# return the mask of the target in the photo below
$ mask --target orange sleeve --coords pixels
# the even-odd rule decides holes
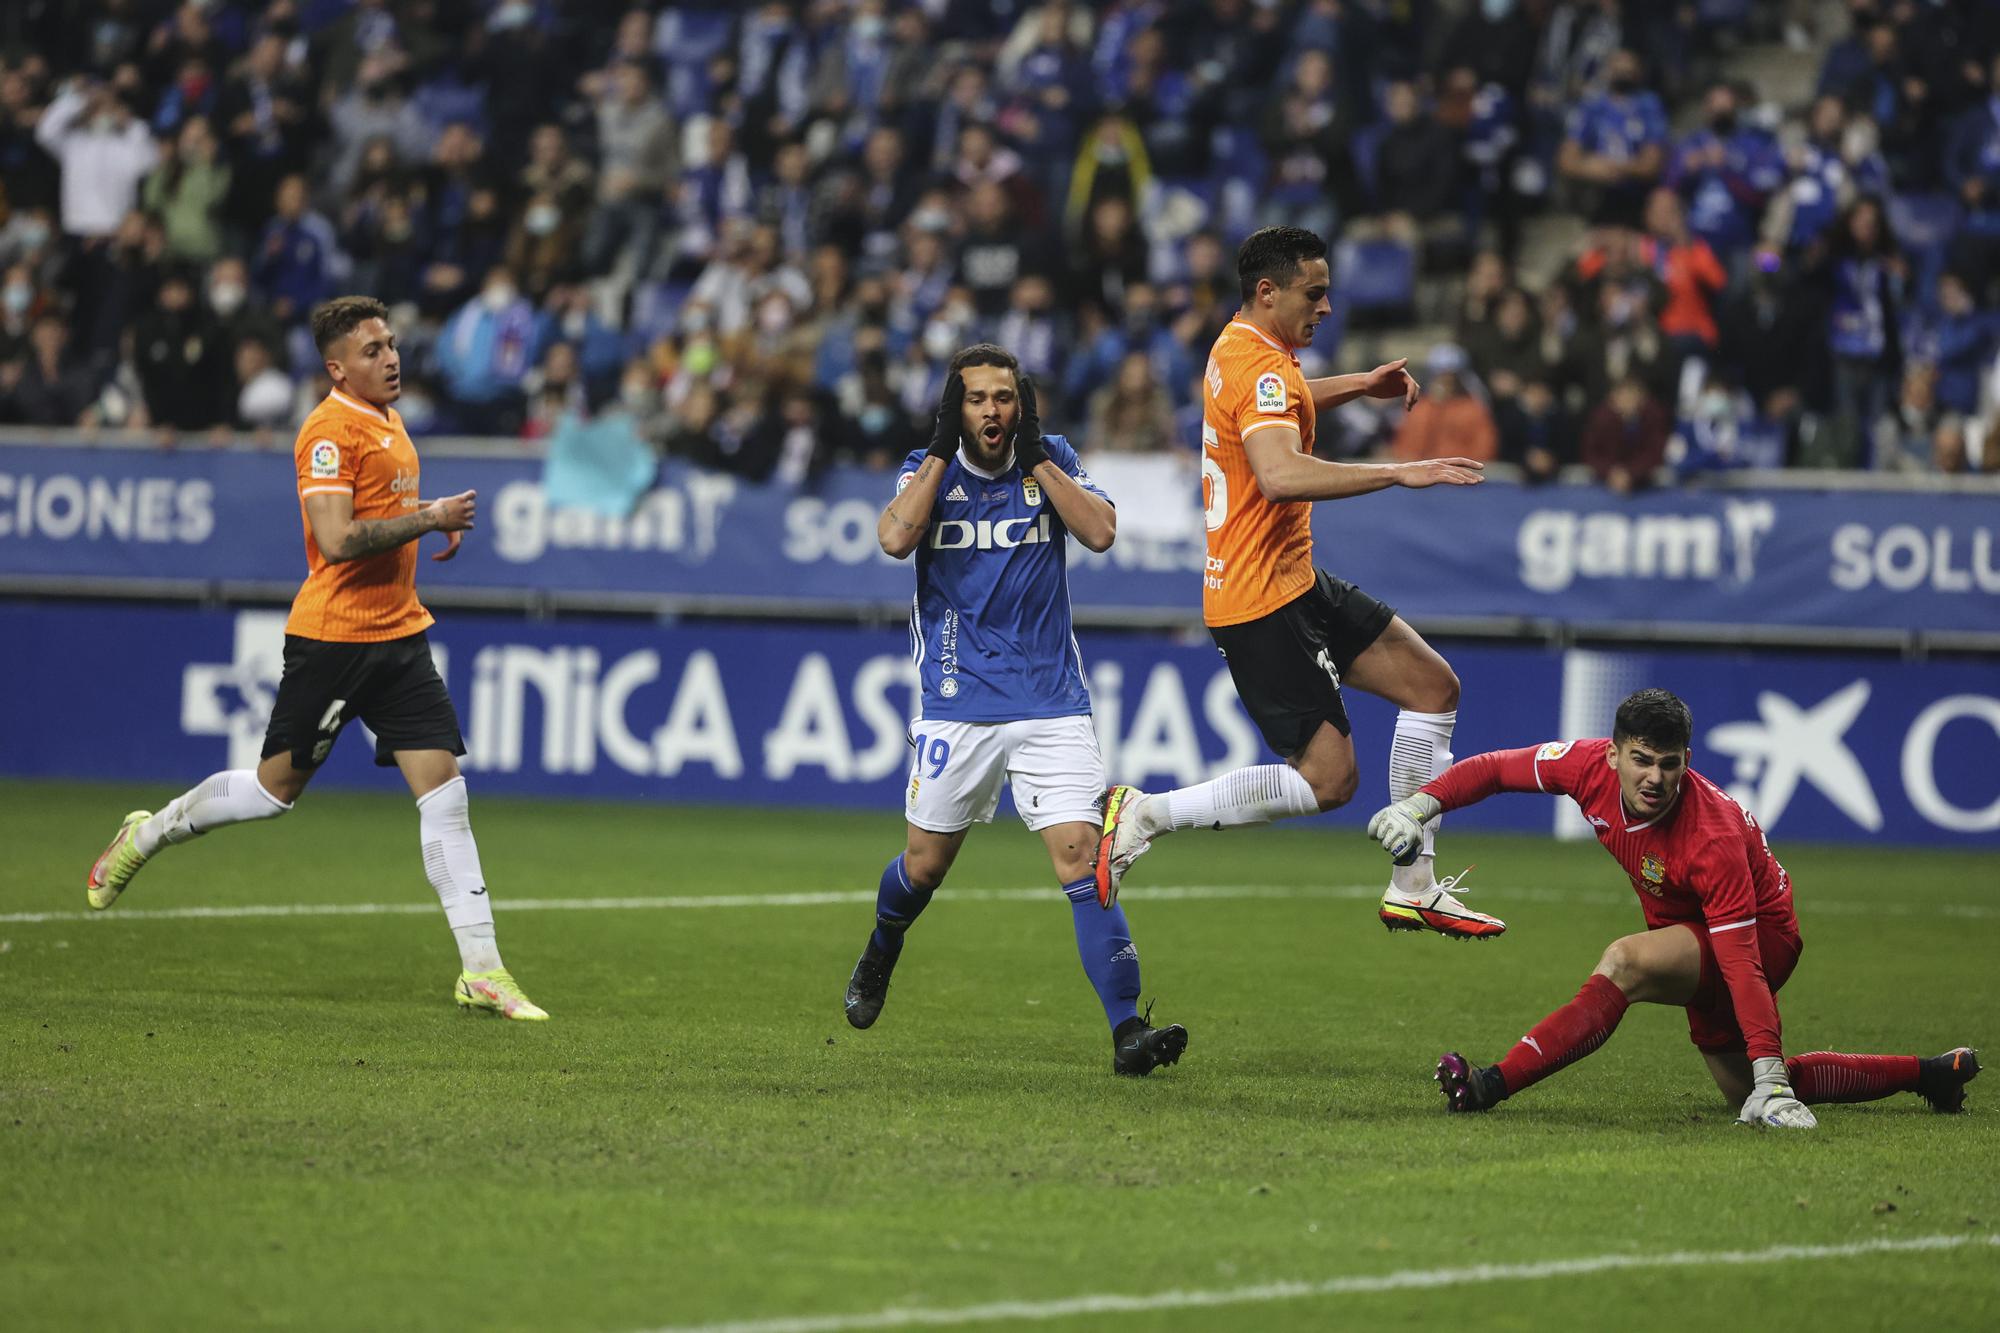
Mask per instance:
[[[352,495],[355,488],[356,469],[360,452],[353,439],[353,433],[340,423],[323,420],[308,423],[295,445],[295,457],[298,491],[302,499],[318,493],[343,493]]]
[[[1247,443],[1252,433],[1276,426],[1290,426],[1295,432],[1300,430],[1301,391],[1292,384],[1293,376],[1286,374],[1290,367],[1274,352],[1269,355],[1245,357],[1236,365],[1225,368],[1224,402],[1240,438]]]

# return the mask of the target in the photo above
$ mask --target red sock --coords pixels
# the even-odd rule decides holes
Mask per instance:
[[[1522,1038],[1498,1064],[1510,1096],[1598,1049],[1610,1037],[1630,1004],[1623,993],[1605,976],[1592,974],[1571,1002],[1545,1017]]]
[[[1920,1057],[1813,1052],[1792,1057],[1786,1064],[1795,1094],[1806,1103],[1846,1103],[1874,1101],[1905,1091],[1917,1091],[1920,1071]]]

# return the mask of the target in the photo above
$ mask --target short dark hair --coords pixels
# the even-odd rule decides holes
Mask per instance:
[[[315,344],[322,357],[327,355],[331,347],[354,331],[360,323],[373,319],[387,320],[389,315],[386,305],[374,297],[350,295],[333,298],[315,307],[310,315],[310,326]]]
[[[1621,703],[1615,715],[1613,731],[1613,744],[1622,744],[1628,740],[1636,740],[1665,752],[1687,751],[1691,746],[1692,718],[1687,705],[1678,696],[1662,688],[1650,687],[1635,691]]]
[[[1290,282],[1300,264],[1308,260],[1325,258],[1328,252],[1325,241],[1315,233],[1298,227],[1281,225],[1263,228],[1251,234],[1238,249],[1237,264],[1242,300],[1246,306],[1254,299],[1259,281],[1268,278],[1282,288]]]
[[[1018,360],[1014,355],[996,344],[988,343],[979,343],[964,348],[954,355],[949,364],[948,374],[961,374],[966,368],[974,366],[991,366],[1008,370],[1013,373],[1018,386],[1021,371]]]

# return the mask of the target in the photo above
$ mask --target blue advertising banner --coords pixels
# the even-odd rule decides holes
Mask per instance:
[[[2000,634],[2000,494],[1781,490],[1667,491],[1621,498],[1594,487],[1527,487],[1496,481],[1471,489],[1393,490],[1315,509],[1318,561],[1396,605],[1407,618],[1531,618],[1583,625],[1703,625]],[[424,462],[425,493],[482,492],[482,523],[459,560],[421,566],[425,587],[450,590],[886,606],[908,601],[911,572],[878,550],[874,522],[894,487],[889,475],[839,468],[801,489],[758,487],[672,463],[631,515],[615,518],[545,503],[538,460],[443,457]],[[0,444],[0,580],[173,580],[280,586],[303,577],[302,533],[289,454],[190,449],[173,452]],[[1092,459],[1096,477],[1120,504],[1119,541],[1101,557],[1072,546],[1073,596],[1078,610],[1196,617],[1205,561],[1198,471],[1191,456]]]
[[[863,629],[679,626],[587,619],[534,622],[499,616],[449,615],[431,633],[470,751],[465,764],[477,790],[541,796],[875,808],[894,818],[901,808],[914,671],[902,633]],[[1607,653],[1467,645],[1448,648],[1463,683],[1457,754],[1607,733],[1616,701],[1641,684],[1665,684],[1687,698],[1697,718],[1694,765],[1745,801],[1775,837],[2000,848],[2000,676],[1989,663],[1756,653]],[[0,603],[0,696],[9,712],[0,734],[0,774],[155,781],[170,795],[217,768],[254,766],[279,676],[284,618],[280,612]],[[1270,757],[1241,709],[1223,662],[1207,642],[1105,632],[1082,636],[1109,776],[1155,788],[1192,783]],[[1353,805],[1318,822],[1354,829],[1383,801],[1394,710],[1375,698],[1349,693],[1363,786]],[[1451,817],[1452,826],[1578,834],[1566,802],[1512,794]],[[372,766],[372,745],[358,733],[339,743],[319,783],[398,789],[399,779]]]

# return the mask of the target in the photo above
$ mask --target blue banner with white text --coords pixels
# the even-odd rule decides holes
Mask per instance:
[[[470,751],[464,764],[477,791],[537,796],[901,810],[915,670],[900,632],[851,628],[660,626],[632,621],[451,614],[430,633]],[[1446,644],[1464,688],[1453,749],[1457,755],[1606,733],[1618,699],[1641,685],[1667,685],[1688,699],[1697,721],[1693,764],[1755,811],[1776,840],[1835,840],[2000,849],[2000,674],[1988,663],[1744,652],[1615,652]],[[153,781],[164,799],[213,771],[256,764],[282,662],[282,612],[0,602],[0,776]],[[1108,777],[1153,788],[1189,784],[1271,757],[1243,712],[1223,661],[1205,639],[1104,632],[1081,635]],[[1362,788],[1350,807],[1315,822],[1353,830],[1384,800],[1393,707],[1349,691]],[[1450,827],[1582,833],[1566,801],[1511,794],[1450,817]],[[401,780],[372,766],[372,745],[360,734],[343,737],[317,783],[399,790]]]
[[[1594,487],[1525,487],[1497,481],[1469,489],[1394,490],[1316,507],[1314,527],[1318,563],[1383,597],[1419,626],[1430,617],[1526,618],[1596,626],[1677,624],[2000,634],[2000,494],[1773,490],[1678,490],[1621,498]],[[424,462],[423,493],[481,492],[481,523],[458,560],[420,565],[423,587],[576,597],[699,598],[780,604],[889,605],[909,600],[911,569],[878,550],[874,523],[894,488],[893,475],[839,468],[800,488],[761,486],[671,463],[629,516],[613,517],[545,503],[538,460],[443,457]],[[303,534],[289,453],[0,445],[0,581],[186,580],[209,584],[282,585],[304,577]],[[1073,603],[1081,610],[1197,617],[1205,558],[1199,474],[1194,457],[1091,458],[1092,473],[1121,506],[1118,542],[1101,557],[1072,546]]]

